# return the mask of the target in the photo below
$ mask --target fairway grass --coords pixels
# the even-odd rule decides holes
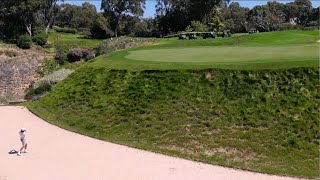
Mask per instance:
[[[61,47],[66,50],[68,50],[71,48],[93,48],[101,43],[102,40],[96,39],[88,39],[83,36],[84,35],[65,33],[59,33],[54,30],[50,30],[48,36],[48,42]]]

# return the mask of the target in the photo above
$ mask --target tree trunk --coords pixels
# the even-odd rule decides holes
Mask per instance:
[[[27,24],[26,25],[26,29],[28,33],[28,34],[31,38],[32,34],[32,25],[33,24],[29,23]]]
[[[47,27],[45,29],[45,34],[48,35],[48,32],[50,28],[50,23],[48,23]]]
[[[50,28],[52,24],[54,16],[54,10],[57,0],[51,0],[51,1],[48,14],[47,24],[45,30],[46,35],[47,35]]]
[[[115,30],[114,31],[115,37],[118,37],[118,33],[117,35],[118,31],[119,23],[121,14],[120,14],[116,17],[115,22]]]

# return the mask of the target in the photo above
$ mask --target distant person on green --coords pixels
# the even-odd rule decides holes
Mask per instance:
[[[26,153],[27,153],[26,149],[27,149],[26,132],[26,128],[22,128],[19,132],[20,138],[21,144],[22,142],[22,148],[21,146],[20,150],[17,155],[20,156],[21,154],[21,152]]]

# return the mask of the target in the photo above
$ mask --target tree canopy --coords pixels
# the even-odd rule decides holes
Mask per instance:
[[[140,16],[142,16],[144,11],[145,5],[145,0],[102,0],[101,5],[101,9],[104,10],[105,15],[107,16],[114,17],[113,27],[115,35],[116,37],[118,34],[118,30],[120,18],[121,18],[123,14],[130,14]]]
[[[96,7],[88,2],[84,3],[80,6],[68,4],[64,4],[58,5],[57,2],[63,2],[63,0],[0,0],[0,38],[14,41],[21,35],[35,36],[40,33],[48,33],[48,30],[54,26],[58,26],[62,28],[72,28],[76,31],[81,32],[85,31],[88,36],[93,33],[93,37],[103,38],[120,35],[143,36],[162,36],[183,31],[217,31],[230,30],[234,33],[239,32],[246,32],[253,27],[261,31],[273,31],[289,29],[302,28],[309,26],[319,27],[319,8],[313,8],[310,0],[294,0],[293,2],[283,3],[275,1],[271,1],[264,5],[255,6],[251,9],[245,7],[241,7],[239,3],[226,0],[157,0],[155,18],[142,18],[145,7],[145,0],[101,0],[101,8],[102,12],[97,12]]]

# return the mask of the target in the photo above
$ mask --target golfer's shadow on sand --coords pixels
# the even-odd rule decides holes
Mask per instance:
[[[9,154],[17,154],[19,152],[16,150],[12,150],[7,153]]]

